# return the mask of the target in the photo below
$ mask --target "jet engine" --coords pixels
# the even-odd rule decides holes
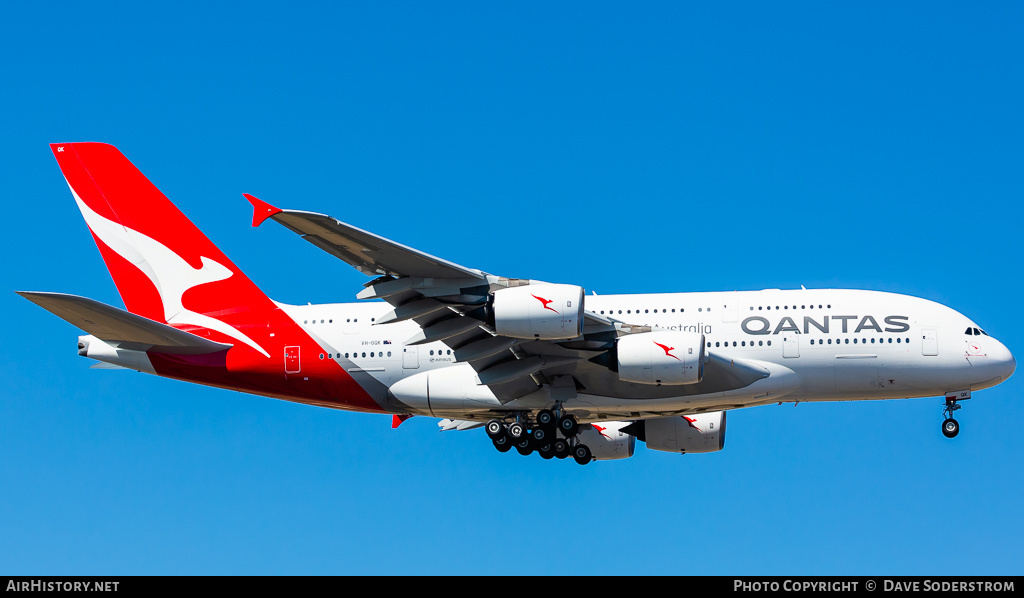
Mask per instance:
[[[670,331],[665,330],[633,334],[617,338],[616,345],[618,375],[621,380],[645,384],[668,385],[696,384],[702,380],[705,359],[704,346],[704,336],[698,333]]]
[[[581,336],[584,314],[583,290],[580,286],[559,284],[534,284],[497,290],[493,295],[492,314],[496,332],[500,335],[514,338],[552,340],[569,339]]]
[[[614,421],[608,421],[581,425],[577,437],[581,443],[590,448],[593,458],[597,460],[605,460],[622,459],[630,457],[634,454],[635,442],[636,437],[621,431],[630,422]]]
[[[700,453],[715,452],[724,448],[725,436],[726,412],[719,411],[685,416],[674,416],[642,420],[623,428],[627,433],[634,434],[646,443],[647,447],[654,450],[683,453]]]

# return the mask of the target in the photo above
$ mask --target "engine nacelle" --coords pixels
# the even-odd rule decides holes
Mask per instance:
[[[621,431],[630,422],[609,421],[581,425],[577,437],[581,443],[590,448],[593,458],[597,460],[606,460],[621,459],[631,457],[634,452],[636,437]]]
[[[711,412],[687,416],[675,416],[643,420],[645,440],[647,447],[654,450],[683,453],[705,453],[718,451],[724,449],[726,417],[726,412]]]
[[[628,335],[617,338],[616,345],[619,379],[626,381],[647,384],[681,385],[698,383],[702,380],[705,357],[704,349],[705,345],[704,336],[698,333],[662,330]]]
[[[550,340],[570,339],[581,336],[584,310],[583,290],[580,286],[559,284],[535,284],[498,290],[494,293],[492,305],[495,329],[499,335],[515,338]]]

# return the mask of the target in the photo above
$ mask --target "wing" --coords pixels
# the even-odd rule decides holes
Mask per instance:
[[[420,327],[420,332],[406,341],[406,345],[442,341],[452,348],[457,361],[471,364],[480,384],[487,385],[503,404],[549,385],[556,396],[570,398],[580,392],[625,398],[666,398],[726,391],[744,387],[769,375],[769,371],[755,364],[713,355],[708,359],[703,380],[697,384],[664,386],[623,382],[609,364],[608,356],[619,336],[652,330],[583,310],[581,333],[574,338],[557,340],[532,340],[499,334],[489,314],[494,292],[544,282],[501,277],[443,260],[344,223],[324,214],[277,208],[250,195],[244,195],[254,207],[253,227],[271,218],[363,273],[374,277],[356,297],[360,299],[381,299],[393,306],[392,311],[377,319],[375,326],[413,319]]]
[[[20,295],[77,327],[106,342],[128,349],[144,351],[150,350],[168,354],[198,354],[215,353],[229,349],[232,345],[215,342],[149,319],[88,298],[68,294],[39,292],[16,292]]]
[[[481,280],[487,275],[477,270],[469,269],[394,242],[374,234],[341,222],[329,216],[310,212],[278,209],[249,194],[243,194],[254,206],[253,226],[258,226],[269,217],[318,247],[351,265],[361,272],[370,276],[385,275],[396,278],[405,276],[423,278]]]

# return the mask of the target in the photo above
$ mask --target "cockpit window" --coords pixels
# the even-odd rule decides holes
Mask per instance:
[[[977,328],[973,328],[974,335],[981,335],[981,331]]]
[[[972,328],[970,327],[968,327],[965,332],[966,335],[973,335],[974,333]]]
[[[984,330],[980,330],[981,334],[987,336],[989,336]]]

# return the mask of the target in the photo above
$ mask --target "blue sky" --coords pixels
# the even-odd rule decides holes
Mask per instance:
[[[318,211],[458,263],[503,275],[575,283],[602,294],[779,288],[869,288],[926,297],[964,312],[1019,355],[1024,352],[1024,326],[1020,318],[1024,134],[1024,7],[1019,3],[644,3],[255,3],[90,3],[11,4],[0,27],[4,120],[0,184],[4,207],[6,341],[0,347],[0,571],[13,574],[993,574],[1022,572],[1022,376],[978,394],[958,414],[962,434],[951,442],[940,435],[941,399],[754,408],[731,413],[724,452],[680,457],[639,448],[632,459],[583,466],[495,452],[482,431],[437,433],[434,419],[414,418],[394,432],[387,417],[319,409],[125,372],[92,371],[74,349],[78,330],[14,295],[13,290],[69,291],[120,306],[120,300],[46,144],[61,141],[113,142],[271,297],[289,303],[350,301],[366,278],[277,225],[252,229],[245,191],[280,206]]]

